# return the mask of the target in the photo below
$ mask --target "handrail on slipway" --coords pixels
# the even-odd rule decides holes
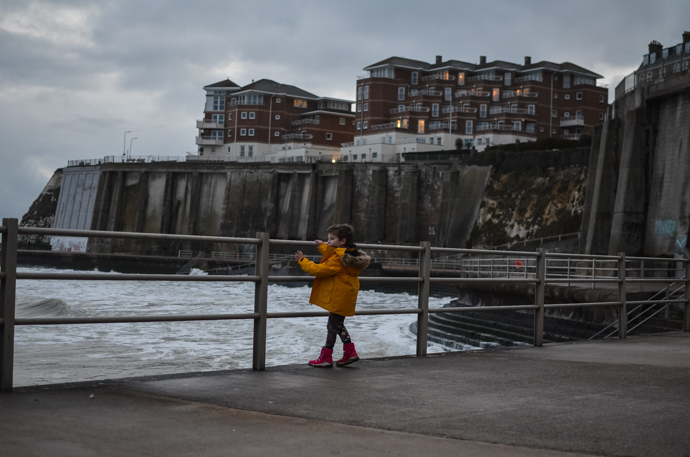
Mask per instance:
[[[13,390],[14,344],[15,326],[187,321],[249,319],[254,320],[252,369],[265,371],[267,319],[327,316],[327,312],[268,312],[268,282],[308,282],[314,279],[310,276],[269,276],[270,246],[309,246],[313,242],[270,239],[268,233],[261,232],[254,238],[241,238],[103,231],[53,229],[18,226],[18,219],[3,219],[0,228],[2,239],[2,254],[0,268],[0,391]],[[418,304],[416,308],[361,310],[356,315],[416,314],[417,318],[416,356],[427,356],[427,336],[429,315],[433,313],[456,313],[476,310],[476,306],[429,308],[430,284],[435,283],[512,283],[534,285],[534,304],[485,307],[481,309],[499,312],[509,310],[531,310],[534,314],[534,346],[542,346],[544,339],[544,314],[546,309],[580,307],[617,307],[619,339],[627,336],[627,306],[647,303],[643,301],[628,301],[625,296],[631,284],[648,282],[659,283],[683,283],[686,291],[683,299],[668,297],[653,303],[684,304],[683,331],[690,331],[690,315],[688,303],[688,259],[627,257],[622,253],[617,256],[569,255],[556,253],[483,250],[432,247],[431,242],[423,241],[419,246],[401,245],[357,245],[362,248],[377,251],[399,251],[418,256],[414,264],[415,276],[395,277],[361,277],[360,282],[398,283],[417,283]],[[28,279],[36,280],[161,281],[239,281],[255,283],[254,311],[249,313],[190,315],[163,315],[111,317],[15,318],[16,281]],[[223,244],[237,244],[255,246],[255,274],[246,276],[228,275],[110,274],[96,274],[37,272],[17,272],[18,235],[55,235],[100,238],[163,240],[170,241]],[[546,284],[572,285],[590,283],[617,288],[618,301],[579,303],[545,304],[544,296]],[[432,255],[465,255],[462,262],[453,263],[453,270],[442,269],[444,276],[437,276],[439,263],[435,261],[432,270]],[[683,272],[682,279],[673,277],[679,270]],[[654,269],[655,264],[666,265],[665,269]],[[577,274],[578,268],[584,268],[585,274]]]

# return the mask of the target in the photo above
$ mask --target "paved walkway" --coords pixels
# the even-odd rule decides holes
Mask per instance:
[[[270,368],[263,372],[242,370],[15,389],[13,393],[0,393],[0,454],[10,456],[286,456],[519,456],[527,457],[589,455],[620,456],[690,456],[690,333],[676,333],[615,340],[442,354],[420,358],[412,357],[365,360],[346,368],[320,369],[294,365]]]

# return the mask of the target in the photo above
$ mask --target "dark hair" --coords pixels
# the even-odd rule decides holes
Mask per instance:
[[[347,224],[335,224],[327,228],[326,233],[334,235],[340,239],[345,238],[347,247],[353,247],[354,245],[353,239],[354,235],[354,226]]]

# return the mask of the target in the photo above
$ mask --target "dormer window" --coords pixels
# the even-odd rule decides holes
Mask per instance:
[[[669,54],[669,49],[667,48],[668,49],[663,49],[662,54],[662,58],[664,59],[668,58]]]

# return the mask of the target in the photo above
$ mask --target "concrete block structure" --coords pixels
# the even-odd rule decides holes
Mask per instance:
[[[666,48],[656,41],[651,42],[639,68],[623,80],[616,88],[616,98],[610,108],[609,118],[592,149],[589,180],[592,191],[588,191],[586,207],[586,222],[583,227],[585,252],[611,254],[625,252],[630,255],[661,256],[686,256],[690,213],[690,32],[685,32],[681,43]]]
[[[451,150],[458,144],[481,151],[489,145],[533,141],[539,138],[557,138],[576,139],[604,121],[608,103],[608,88],[596,82],[603,76],[569,62],[559,64],[545,61],[534,63],[526,56],[523,65],[502,61],[487,62],[486,56],[481,56],[479,64],[451,60],[445,61],[438,55],[433,63],[398,57],[392,57],[363,68],[368,73],[357,81],[356,129],[353,141],[342,145],[341,156],[343,161],[399,161],[403,153]]]

